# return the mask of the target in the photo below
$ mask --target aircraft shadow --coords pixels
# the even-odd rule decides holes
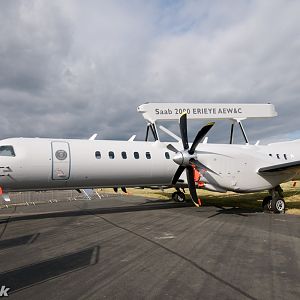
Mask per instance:
[[[32,215],[26,215],[16,216],[12,215],[7,219],[0,219],[0,224],[9,223],[17,221],[28,220],[42,219],[64,217],[74,217],[90,215],[100,215],[131,212],[148,211],[167,209],[180,208],[193,207],[194,205],[190,199],[183,203],[176,203],[171,200],[151,199],[146,199],[144,203],[136,205],[101,208],[92,208],[76,206],[78,210],[65,211],[53,212],[39,213]],[[259,204],[253,204],[253,199],[249,199],[252,203],[252,207],[245,207],[238,205],[245,201],[239,200],[238,202],[230,200],[231,201],[226,201],[226,205],[218,203],[223,203],[217,199],[219,197],[205,197],[203,200],[203,207],[212,207],[220,209],[211,217],[222,214],[235,214],[245,216],[252,213],[264,212]],[[199,213],[204,212],[201,208],[197,210]]]
[[[34,243],[40,234],[41,233],[35,233],[37,234],[26,235],[14,238],[4,240],[0,240],[0,250],[8,248],[10,248],[22,245],[30,244]]]
[[[219,209],[212,215],[207,218],[212,218],[217,216],[220,215],[238,215],[244,217],[249,217],[250,214],[254,214],[260,212],[260,213],[264,211],[261,209],[245,208],[235,207],[227,208],[220,206],[214,206]]]
[[[11,289],[10,294],[34,285],[40,283],[45,282],[63,275],[69,273],[83,269],[98,263],[100,250],[100,246],[94,246],[75,252],[60,256],[16,269],[1,273],[0,274],[0,282],[5,283],[5,285]]]
[[[146,204],[142,204],[133,206],[124,206],[104,208],[83,208],[78,206],[79,210],[65,211],[55,212],[39,213],[32,215],[10,216],[9,219],[0,219],[0,225],[9,222],[10,223],[16,221],[28,220],[41,219],[53,218],[64,217],[71,217],[91,215],[104,214],[123,213],[130,212],[147,211],[165,209],[179,208],[190,207],[194,205],[191,203],[167,203],[155,204],[153,205],[145,203]]]

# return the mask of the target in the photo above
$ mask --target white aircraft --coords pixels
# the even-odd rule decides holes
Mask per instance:
[[[233,191],[239,193],[244,193],[268,190],[271,194],[263,200],[263,208],[278,213],[285,212],[285,202],[280,184],[287,181],[300,179],[300,140],[276,143],[267,145],[249,144],[241,124],[240,125],[246,141],[244,145],[232,144],[233,125],[231,132],[230,144],[209,144],[206,139],[201,143],[214,124],[210,122],[200,129],[192,144],[188,143],[187,124],[187,113],[190,118],[194,118],[189,108],[180,117],[180,126],[181,140],[172,133],[170,135],[180,140],[175,143],[168,143],[157,140],[153,142],[147,141],[134,141],[134,137],[128,141],[96,140],[93,136],[89,140],[73,139],[26,138],[8,138],[0,141],[0,194],[5,201],[9,201],[8,192],[62,189],[88,189],[106,187],[146,187],[173,186],[177,187],[177,192],[173,193],[173,199],[177,201],[185,201],[185,194],[179,189],[188,186],[192,200],[196,206],[199,206],[196,187],[219,192]],[[170,115],[170,111],[156,109],[155,113],[166,118]],[[242,110],[236,110],[231,113],[241,114]],[[218,110],[207,113],[216,113]]]

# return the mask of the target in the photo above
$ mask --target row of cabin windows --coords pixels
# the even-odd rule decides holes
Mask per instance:
[[[115,153],[113,151],[109,151],[108,153],[108,157],[111,159],[114,159],[115,157]],[[100,151],[96,151],[95,154],[96,159],[101,159],[102,156]],[[127,159],[127,152],[123,151],[121,152],[121,156],[123,159]],[[140,156],[139,152],[133,152],[133,155],[135,159],[139,159],[140,157]],[[151,155],[150,152],[146,152],[145,155],[146,159],[151,159]],[[165,152],[165,157],[166,159],[170,159],[170,154],[167,152]]]
[[[280,154],[276,154],[277,159],[281,159]],[[284,159],[287,160],[288,159],[286,154],[283,154]],[[272,157],[273,157],[273,154],[270,153],[269,156]]]

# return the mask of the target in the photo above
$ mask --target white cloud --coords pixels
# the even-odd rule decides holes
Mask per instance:
[[[274,102],[281,117],[261,122],[249,122],[249,135],[255,139],[265,136],[286,136],[288,132],[297,132],[300,127],[298,96],[300,92],[298,80],[300,73],[300,28],[299,23],[300,3],[296,1],[171,1],[125,1],[49,1],[9,1],[0,3],[0,103],[1,107],[0,138],[7,136],[32,136],[85,137],[100,129],[103,137],[126,138],[136,131],[144,134],[143,120],[136,112],[136,106],[146,101],[164,101]],[[215,133],[217,138],[223,133]],[[8,120],[14,120],[12,126]]]

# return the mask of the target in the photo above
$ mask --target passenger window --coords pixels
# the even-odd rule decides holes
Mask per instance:
[[[277,158],[280,159],[280,158],[279,154],[276,154]]]
[[[122,153],[121,151],[121,155],[123,159],[127,159],[127,154],[124,150]]]
[[[101,159],[101,155],[100,151],[96,151],[95,154],[96,159]]]
[[[115,155],[113,151],[110,151],[109,153],[109,157],[110,159],[114,159],[115,157]]]
[[[15,153],[13,147],[11,146],[6,145],[4,146],[0,146],[0,156],[8,156],[15,157]]]
[[[165,152],[165,157],[166,159],[170,159],[170,156],[169,152]]]
[[[151,159],[151,156],[150,152],[146,152],[146,157],[147,159]]]
[[[270,157],[272,157],[272,154],[269,154]]]
[[[135,159],[139,159],[139,153],[138,152],[134,152],[134,157]]]
[[[287,155],[285,153],[284,156],[285,160],[287,160]]]

